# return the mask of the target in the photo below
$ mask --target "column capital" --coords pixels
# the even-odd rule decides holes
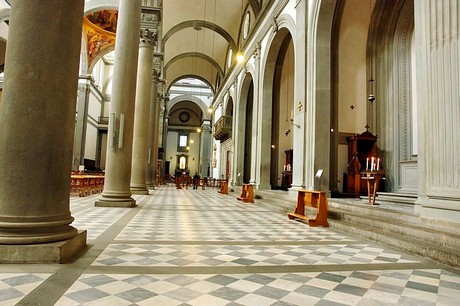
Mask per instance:
[[[160,71],[156,69],[152,69],[152,80],[154,83],[158,83],[159,81],[160,75]]]
[[[144,46],[151,47],[153,48],[156,44],[158,36],[157,31],[156,29],[141,29],[140,32],[140,46]]]

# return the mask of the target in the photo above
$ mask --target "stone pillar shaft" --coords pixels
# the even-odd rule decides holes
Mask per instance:
[[[120,0],[119,15],[115,48],[115,56],[112,97],[109,124],[106,166],[106,173],[104,189],[101,198],[95,202],[95,206],[112,206],[131,207],[135,206],[135,200],[131,197],[130,184],[132,153],[134,107],[136,84],[138,54],[141,10],[141,0]]]
[[[0,108],[0,172],[2,176],[0,183],[0,244],[30,244],[62,241],[76,236],[79,232],[70,225],[73,220],[69,208],[70,178],[74,131],[79,57],[84,1],[46,0],[42,1],[12,1],[9,35],[6,54],[5,78],[2,101]]]
[[[147,187],[153,189],[155,180],[154,175],[154,134],[159,132],[158,131],[155,124],[156,113],[157,107],[156,109],[158,90],[159,74],[157,70],[153,70],[152,84],[150,98],[149,128],[148,126],[149,131],[148,142],[148,162],[146,170],[147,183]]]
[[[79,169],[79,165],[83,165],[84,161],[86,138],[87,125],[88,109],[91,87],[91,76],[85,77],[80,77],[79,82],[78,92],[77,107],[77,114],[75,130],[74,137],[74,156],[72,166],[72,170],[76,171]]]
[[[138,63],[135,113],[134,122],[133,147],[133,153],[131,177],[131,192],[134,194],[148,194],[146,182],[146,173],[149,151],[148,145],[149,127],[150,100],[152,84],[152,77],[151,73],[153,64],[154,41],[153,36],[154,33],[148,30],[145,30],[141,32],[141,42],[139,50],[139,59]]]
[[[160,100],[157,93],[157,98],[154,100],[156,101],[154,105],[155,109],[155,113],[153,127],[153,132],[152,153],[152,162],[153,172],[152,177],[153,175],[153,183],[154,185],[158,185],[158,181],[157,177],[158,173],[157,169],[158,159],[158,153],[159,131],[159,127],[160,105]]]

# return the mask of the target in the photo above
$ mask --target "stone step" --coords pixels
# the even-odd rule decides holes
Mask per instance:
[[[458,248],[460,245],[460,234],[442,231],[425,226],[413,224],[411,224],[405,220],[404,215],[401,218],[387,219],[380,218],[373,216],[357,214],[346,211],[342,211],[338,209],[333,209],[329,214],[330,219],[346,221],[351,223],[368,227],[378,228],[379,229],[392,234],[398,234],[408,236],[421,241],[428,242],[452,248]]]
[[[328,200],[329,211],[333,212],[333,211],[337,210],[341,213],[346,212],[367,216],[375,217],[389,220],[393,221],[394,220],[417,225],[420,224],[420,219],[417,215],[405,211],[392,209],[388,208],[384,208],[377,205],[373,206],[359,201],[348,202],[346,201],[336,201],[333,199]]]
[[[407,235],[390,232],[377,228],[361,224],[357,224],[353,222],[341,220],[336,220],[330,219],[329,222],[331,228],[341,232],[344,232],[380,243],[414,254],[428,258],[440,263],[452,266],[456,268],[460,268],[460,251],[458,247],[454,248],[416,239]]]
[[[411,194],[388,193],[386,192],[378,192],[377,195],[376,200],[380,201],[378,202],[395,203],[404,204],[415,205],[415,201],[417,200],[417,195]],[[367,202],[367,197],[366,200]]]

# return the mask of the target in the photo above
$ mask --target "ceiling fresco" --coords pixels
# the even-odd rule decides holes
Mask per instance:
[[[112,50],[115,45],[116,30],[118,15],[118,11],[114,10],[101,10],[103,11],[98,11],[85,16],[83,24],[83,30],[86,38],[88,65],[89,68],[94,64],[95,60],[99,59],[99,55],[105,54],[107,50]]]
[[[96,26],[104,30],[114,33],[116,33],[117,22],[118,18],[118,11],[116,10],[102,10],[87,15],[86,18],[92,23]]]

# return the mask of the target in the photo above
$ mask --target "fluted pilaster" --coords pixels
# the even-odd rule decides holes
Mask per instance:
[[[418,203],[422,205],[421,217],[443,219],[460,223],[460,160],[458,156],[460,149],[460,103],[459,79],[460,65],[459,57],[460,51],[459,15],[460,5],[457,1],[444,0],[440,1],[421,0],[414,2],[416,44],[418,114],[419,118],[419,168],[420,172],[419,193],[419,199]]]

